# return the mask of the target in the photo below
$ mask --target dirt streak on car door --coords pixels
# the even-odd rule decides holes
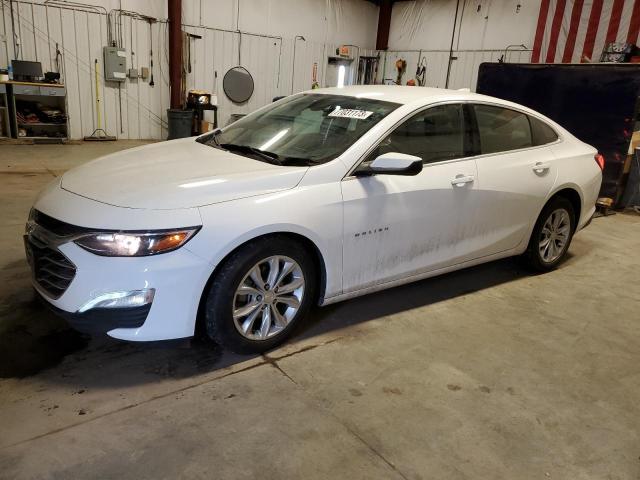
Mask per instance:
[[[473,258],[477,249],[477,235],[481,234],[474,206],[477,181],[476,162],[472,159],[461,159],[426,165],[421,173],[415,176],[378,175],[367,177],[347,177],[342,183],[344,205],[343,280],[343,289],[345,293],[388,281],[458,263]]]

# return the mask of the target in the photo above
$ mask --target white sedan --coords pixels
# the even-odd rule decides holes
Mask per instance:
[[[36,291],[77,329],[105,333],[119,339],[144,341],[191,337],[200,323],[215,341],[237,352],[266,351],[287,338],[314,304],[324,305],[508,256],[522,255],[535,270],[551,270],[564,258],[574,233],[590,223],[601,183],[602,157],[553,121],[525,107],[494,98],[465,92],[416,87],[361,86],[315,90],[287,97],[265,107],[223,129],[197,137],[153,144],[112,154],[69,171],[49,185],[34,204],[24,239]]]

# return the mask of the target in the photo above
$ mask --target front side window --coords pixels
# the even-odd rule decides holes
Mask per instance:
[[[480,150],[482,154],[486,154],[510,151],[533,146],[531,129],[527,115],[507,108],[485,105],[475,105],[474,108],[477,122],[480,144]]]
[[[429,108],[415,115],[403,123],[381,142],[368,160],[372,160],[376,157],[385,153],[394,152],[412,155],[422,158],[423,163],[429,163],[465,157],[465,124],[462,105],[458,104],[449,104]]]
[[[282,165],[295,165],[305,166],[321,164],[336,158],[375,125],[400,105],[384,101],[338,95],[314,94],[302,94],[293,96],[262,111],[249,115],[226,127],[223,131],[198,137],[197,141],[213,147],[224,149],[259,160]]]

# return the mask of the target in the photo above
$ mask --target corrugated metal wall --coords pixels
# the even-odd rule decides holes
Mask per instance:
[[[381,58],[378,74],[377,81],[396,80],[397,74],[395,62],[400,59],[404,59],[407,63],[407,68],[401,83],[406,84],[407,80],[414,78],[419,59],[424,58],[426,66],[425,86],[443,88],[445,87],[449,54],[449,50],[390,50],[385,52],[380,52]],[[469,88],[475,90],[479,65],[484,62],[496,62],[504,55],[505,62],[529,62],[531,57],[531,50],[526,50],[510,50],[506,52],[502,50],[462,50],[454,51],[453,55],[457,59],[452,61],[449,83],[449,89]]]
[[[281,61],[282,39],[234,33],[202,27],[185,27],[185,31],[203,38],[189,40],[192,61],[187,63],[186,89],[205,89],[217,94],[219,110],[219,125],[225,125],[231,113],[248,113],[271,101],[280,89]],[[248,69],[253,77],[255,87],[254,94],[246,104],[236,105],[229,101],[222,91],[223,77],[227,70],[240,64]]]
[[[148,81],[128,80],[120,85],[104,81],[102,47],[107,44],[107,22],[104,14],[23,2],[13,2],[15,27],[19,34],[20,42],[17,58],[41,61],[44,70],[56,71],[56,47],[59,51],[59,70],[67,89],[67,104],[69,115],[69,130],[71,138],[77,139],[92,133],[97,126],[97,114],[95,96],[94,59],[99,61],[99,90],[102,127],[110,134],[126,139],[166,138],[166,111],[169,97],[166,49],[166,23],[156,23],[151,26],[146,22],[123,17],[123,39],[126,45],[128,66],[132,65],[149,66],[150,44],[151,35],[154,51],[154,73],[155,87],[150,87]],[[16,57],[12,39],[11,19],[9,2],[3,0],[0,33],[6,40],[0,48],[0,65],[7,65],[8,60]]]
[[[150,41],[153,45],[154,87],[150,86],[148,80],[127,80],[120,84],[104,81],[102,47],[107,44],[107,20],[105,14],[15,0],[13,4],[15,26],[20,42],[17,58],[41,61],[45,70],[56,70],[56,43],[60,53],[60,72],[67,87],[70,136],[75,140],[91,134],[98,124],[95,99],[94,60],[98,59],[102,126],[110,134],[122,139],[163,139],[167,136],[166,110],[169,106],[168,51],[168,25],[164,20],[150,25],[146,21],[123,16],[122,42],[126,51],[128,68],[149,66]],[[187,89],[198,88],[218,93],[219,125],[225,125],[230,115],[236,113],[247,113],[270,102],[273,97],[311,88],[313,63],[318,64],[318,80],[323,86],[327,57],[338,45],[280,37],[238,32],[206,27],[185,25],[183,30],[203,37],[191,40],[191,70],[187,75]],[[232,104],[221,91],[224,72],[240,63],[254,76],[255,92],[251,99],[244,105]],[[10,6],[8,0],[2,0],[2,9],[0,27],[0,65],[7,65],[9,59],[15,58],[12,37]],[[356,49],[356,53],[372,55],[372,50]],[[293,53],[295,43],[295,67]]]
[[[537,17],[541,0],[461,0],[457,1],[409,0],[394,3],[393,7],[389,40],[390,50],[386,56],[384,78],[396,78],[395,62],[399,57],[407,60],[407,69],[402,82],[414,76],[419,57],[425,57],[427,65],[426,86],[445,87],[450,47],[456,59],[452,61],[448,88],[466,88],[475,89],[478,67],[482,62],[497,61],[504,55],[504,62],[530,62]],[[379,80],[384,75],[379,70]]]
[[[41,61],[45,70],[56,70],[56,43],[61,53],[59,68],[68,90],[70,138],[78,139],[91,134],[97,126],[97,114],[95,102],[94,59],[98,59],[102,126],[109,134],[125,139],[166,139],[166,110],[169,105],[168,63],[168,33],[166,20],[149,25],[146,21],[122,16],[122,43],[126,50],[128,67],[149,66],[150,42],[154,51],[154,88],[147,81],[128,79],[121,84],[105,82],[102,73],[102,47],[107,44],[107,20],[105,14],[24,1],[13,1],[15,26],[20,42],[18,58]],[[184,30],[203,38],[190,40],[191,56],[190,71],[187,75],[187,89],[196,88],[208,90],[218,94],[220,125],[225,125],[230,115],[236,113],[245,114],[268,103],[276,96],[286,95],[311,88],[313,65],[317,63],[317,81],[324,87],[328,56],[333,55],[338,45],[315,40],[254,34],[203,26],[184,25]],[[449,50],[437,49],[379,51],[381,57],[377,80],[396,79],[395,61],[400,58],[407,60],[407,69],[402,82],[414,77],[419,58],[424,57],[427,65],[426,86],[445,87]],[[458,49],[453,52],[457,59],[452,62],[449,88],[474,88],[479,64],[484,61],[494,61],[504,54],[504,50],[472,50]],[[238,105],[229,101],[222,92],[222,81],[225,71],[240,63],[253,74],[256,89],[253,96],[246,104]],[[12,36],[10,6],[8,0],[0,0],[2,4],[0,29],[0,65],[6,65],[9,59],[15,58]],[[506,54],[506,61],[529,62],[531,51],[511,51]],[[346,84],[354,80],[358,61],[355,57]],[[355,55],[376,55],[375,51],[353,47]]]

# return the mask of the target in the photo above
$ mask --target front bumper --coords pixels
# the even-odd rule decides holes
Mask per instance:
[[[71,279],[69,284],[58,284],[57,292],[48,286],[49,293],[34,280],[33,286],[59,313],[84,330],[106,330],[109,336],[125,340],[140,341],[163,340],[193,336],[200,298],[213,268],[209,262],[189,250],[188,244],[172,252],[145,257],[102,257],[89,252],[65,238],[66,243],[54,242],[53,248],[69,260],[69,265],[59,257],[49,259],[62,264],[63,270],[54,272],[55,278],[47,278],[55,283],[61,278]],[[198,208],[171,210],[151,210],[116,207],[91,200],[62,189],[59,178],[44,190],[34,205],[34,209],[64,225],[42,225],[49,231],[62,229],[57,235],[67,237],[67,227],[120,230],[153,230],[171,228],[182,225],[198,225],[202,223]],[[108,293],[155,289],[153,301],[143,321],[137,320],[123,323],[123,317],[131,316],[128,312],[109,313],[106,320],[104,313],[89,310],[81,315],[77,312],[89,302]]]
[[[58,248],[77,268],[76,275],[64,293],[58,298],[51,298],[34,280],[33,285],[42,298],[51,305],[55,312],[67,320],[73,328],[89,333],[105,333],[114,338],[133,341],[155,341],[193,336],[200,298],[213,267],[184,247],[172,252],[148,257],[101,257],[86,251],[70,241]],[[88,302],[110,292],[151,289],[155,289],[153,302],[142,307],[124,308],[94,308],[79,314],[80,309]]]
[[[76,312],[68,312],[56,307],[52,304],[41,294],[36,289],[36,292],[41,302],[54,313],[66,320],[69,325],[76,330],[93,335],[107,333],[113,330],[120,329],[137,329],[143,326],[149,313],[151,308],[151,304],[144,305],[139,307],[125,308],[95,308],[82,313]]]

